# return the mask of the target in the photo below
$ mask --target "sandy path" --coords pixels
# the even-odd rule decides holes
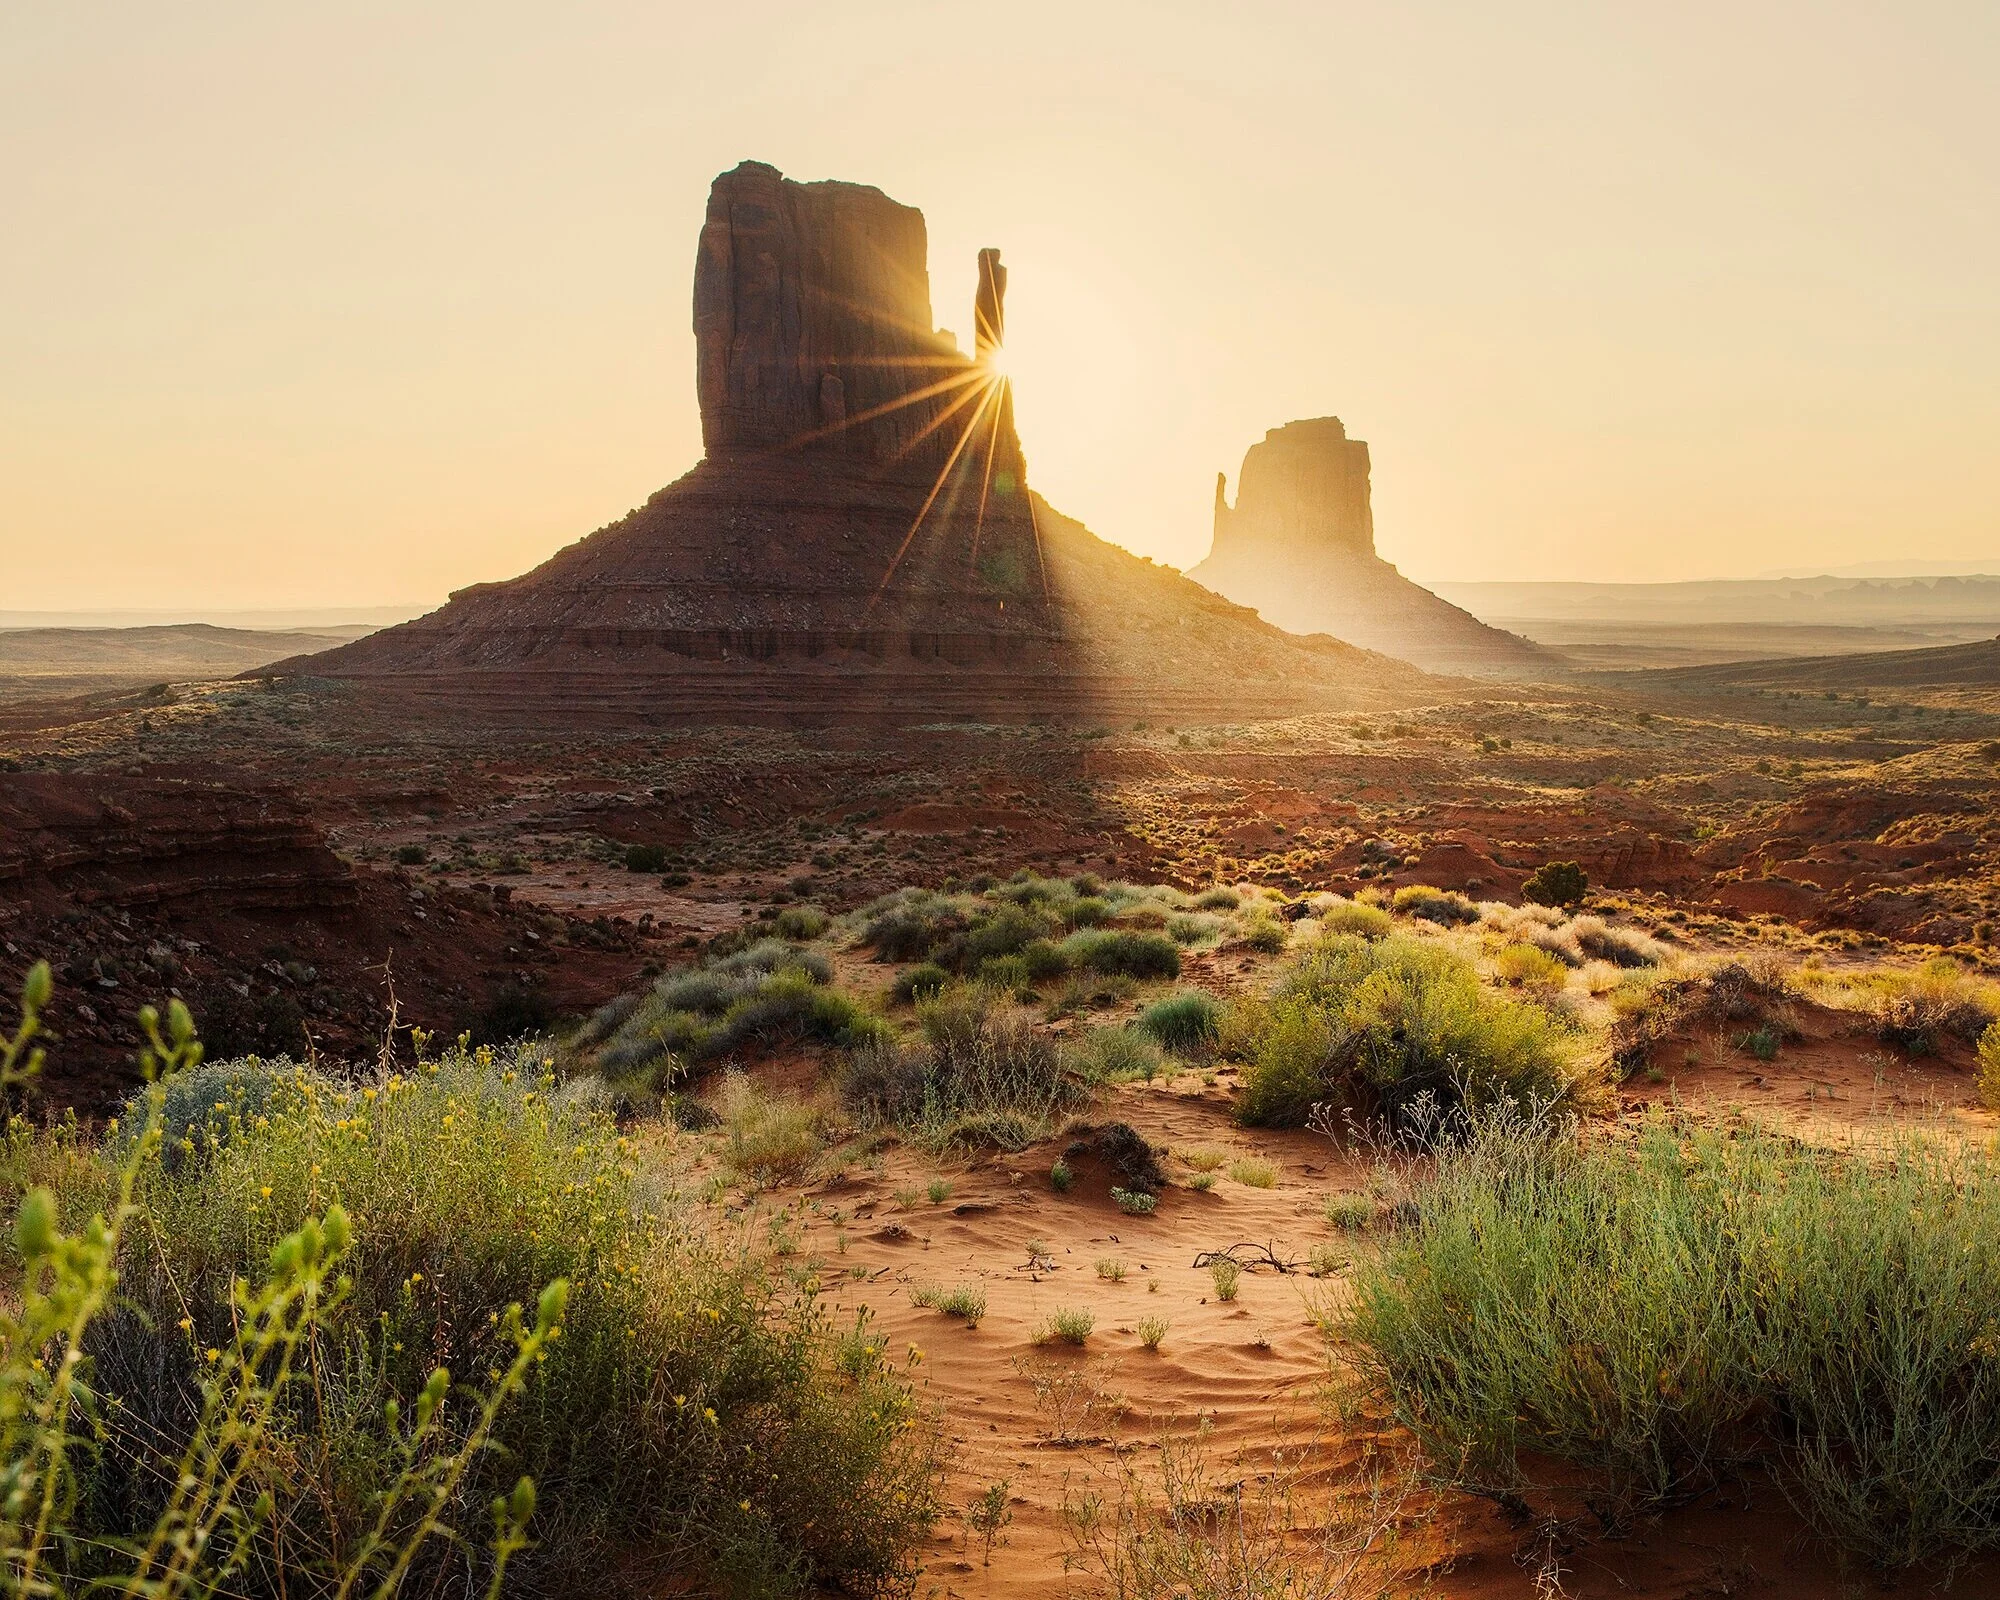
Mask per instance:
[[[1241,1451],[1244,1472],[1266,1469],[1273,1444],[1315,1445],[1322,1468],[1343,1466],[1385,1437],[1365,1418],[1334,1421],[1321,1403],[1332,1367],[1312,1307],[1340,1290],[1339,1277],[1315,1280],[1302,1270],[1315,1245],[1347,1248],[1322,1217],[1326,1192],[1365,1185],[1368,1167],[1316,1135],[1243,1130],[1229,1116],[1227,1087],[1180,1082],[1114,1090],[1099,1118],[1125,1120],[1174,1154],[1165,1163],[1175,1182],[1151,1218],[1123,1215],[1107,1196],[1111,1175],[1092,1158],[1077,1160],[1074,1189],[1057,1194],[1047,1177],[1062,1140],[1018,1154],[938,1166],[897,1147],[872,1171],[857,1165],[829,1184],[767,1194],[764,1204],[789,1208],[803,1225],[802,1247],[826,1263],[827,1303],[844,1317],[865,1304],[896,1356],[918,1349],[924,1394],[943,1409],[948,1447],[947,1512],[926,1554],[918,1594],[988,1600],[1103,1593],[1102,1576],[1080,1558],[1060,1515],[1066,1495],[1110,1490],[1120,1463],[1155,1471],[1158,1434],[1208,1422],[1215,1465]],[[1870,1578],[1840,1572],[1769,1484],[1746,1483],[1607,1540],[1595,1529],[1524,1529],[1470,1497],[1417,1495],[1404,1506],[1399,1576],[1389,1592],[1500,1600],[1559,1594],[1581,1597],[1832,1596],[1878,1592]],[[1196,1253],[1248,1241],[1300,1263],[1300,1272],[1245,1271],[1234,1304],[1218,1300],[1210,1273],[1192,1265]],[[1200,1148],[1268,1159],[1281,1169],[1276,1188],[1253,1188],[1220,1174],[1211,1194],[1189,1191],[1181,1153]],[[987,1487],[1005,1480],[1012,1518],[986,1563],[961,1514]],[[979,1285],[988,1307],[977,1329],[910,1301],[923,1283]],[[1070,1374],[1101,1401],[1069,1426],[1081,1442],[1061,1443],[1052,1407],[1036,1393]],[[1090,1310],[1096,1323],[1083,1349],[1033,1344],[1034,1329],[1059,1308]],[[2000,1596],[2000,1575],[1976,1571],[1959,1577],[1953,1595]],[[1170,1326],[1158,1352],[1145,1351],[1135,1330],[1145,1316],[1165,1317]],[[1800,1062],[1824,1077],[1836,1052],[1822,1046]],[[935,1176],[952,1184],[941,1205],[921,1193]],[[1124,1262],[1122,1282],[1099,1277],[1100,1258]],[[1046,1251],[1031,1269],[1030,1241]],[[1945,1086],[1924,1070],[1925,1090]]]

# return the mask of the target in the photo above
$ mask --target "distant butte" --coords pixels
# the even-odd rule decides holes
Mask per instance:
[[[515,580],[458,591],[438,612],[334,650],[278,663],[261,674],[364,681],[383,708],[536,725],[871,719],[1281,715],[1358,707],[1421,682],[1405,667],[1326,638],[1296,638],[1174,572],[1097,539],[1028,489],[1011,388],[989,357],[1003,339],[1006,271],[994,249],[978,254],[972,355],[933,325],[924,216],[869,186],[793,180],[751,161],[715,179],[697,251],[693,311],[704,460],[634,511]]]
[[[1492,627],[1408,579],[1375,552],[1368,445],[1349,438],[1338,416],[1296,421],[1272,430],[1244,456],[1234,508],[1226,498],[1226,474],[1217,474],[1212,550],[1188,576],[1287,629],[1303,633],[1321,631],[1434,671],[1519,677],[1561,667],[1561,658],[1519,636]]]

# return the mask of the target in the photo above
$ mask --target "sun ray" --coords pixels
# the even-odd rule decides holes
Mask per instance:
[[[993,407],[992,423],[989,433],[980,498],[971,547],[970,563],[973,571],[977,570],[978,553],[991,485],[1000,425],[1004,415],[1006,379],[1003,374],[997,380],[996,388],[1000,391]]]
[[[929,512],[952,473],[967,444],[976,432],[986,404],[992,403],[997,388],[989,383],[982,391],[981,406],[968,421],[950,455],[938,475],[916,517],[884,574],[870,603],[870,608],[879,601]]]
[[[965,371],[905,393],[891,400],[846,417],[839,422],[800,434],[791,441],[789,448],[797,448],[920,402],[975,383],[990,381],[977,371]]]
[[[905,457],[967,404],[976,398],[983,398],[992,389],[991,380],[982,380],[980,388],[968,389],[935,417],[921,430],[900,448],[893,459],[900,460]],[[975,420],[980,413],[975,413]]]
[[[1023,486],[1023,493],[1029,513],[1041,581],[1043,601],[1045,605],[1050,601],[1049,579],[1036,510],[1034,494]]]

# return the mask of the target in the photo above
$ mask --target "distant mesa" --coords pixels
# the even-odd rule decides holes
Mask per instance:
[[[1102,542],[1028,490],[1011,386],[992,357],[1004,338],[1006,271],[994,249],[978,253],[972,354],[934,326],[923,214],[866,185],[794,181],[751,161],[715,179],[699,241],[692,301],[704,460],[641,507],[512,581],[460,590],[441,610],[330,652],[281,662],[266,672],[369,681],[379,701],[519,722],[585,718],[600,723],[953,717],[1279,715],[1352,706],[1419,681],[1408,669],[1332,640],[1295,638],[1174,572]]]
[[[1561,657],[1521,637],[1493,628],[1410,580],[1376,554],[1368,445],[1349,438],[1338,416],[1296,421],[1272,430],[1244,456],[1234,508],[1226,498],[1226,473],[1217,476],[1212,550],[1188,576],[1284,628],[1303,633],[1320,631],[1432,670],[1465,674],[1518,676],[1560,668]]]

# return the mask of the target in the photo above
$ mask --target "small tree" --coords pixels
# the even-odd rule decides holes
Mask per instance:
[[[1571,910],[1581,904],[1589,891],[1587,875],[1577,862],[1547,862],[1532,874],[1522,887],[1523,898],[1534,903]]]

